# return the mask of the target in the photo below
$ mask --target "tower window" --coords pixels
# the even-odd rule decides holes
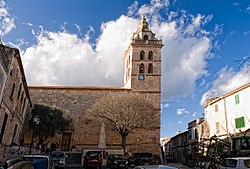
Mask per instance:
[[[10,99],[13,99],[13,97],[15,89],[15,83],[13,83],[12,86],[11,94],[10,95]]]
[[[148,40],[148,35],[144,35],[144,40]]]
[[[140,53],[140,60],[144,60],[145,54],[144,50],[143,52],[142,50]]]
[[[148,54],[148,60],[153,60],[153,52],[151,50]]]
[[[153,66],[151,62],[148,66],[148,73],[153,73]]]
[[[142,62],[139,67],[139,73],[144,73],[144,64]]]

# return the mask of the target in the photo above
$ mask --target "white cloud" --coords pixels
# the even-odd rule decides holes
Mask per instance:
[[[162,110],[166,108],[170,107],[170,104],[166,103],[161,103],[161,108]]]
[[[247,31],[242,33],[245,35],[246,35],[250,34],[250,31]]]
[[[194,118],[197,114],[197,112],[194,112],[192,115]]]
[[[138,1],[135,1],[132,5],[128,7],[128,14],[127,12],[128,16],[132,16],[138,9]]]
[[[198,13],[196,17],[192,15],[189,17],[191,17],[191,21],[190,24],[188,24],[185,30],[185,33],[192,35],[198,34],[201,32],[199,31],[203,31],[205,30],[201,30],[201,26],[206,24],[211,21],[211,20],[213,16],[211,15],[206,16],[199,14]],[[206,32],[202,33],[203,34]]]
[[[182,121],[178,121],[177,124],[182,124],[184,122]]]
[[[14,18],[10,15],[6,6],[6,5],[5,1],[1,0],[0,1],[0,35],[1,37],[7,34],[13,29],[15,28]]]
[[[190,114],[190,112],[186,110],[184,109],[186,108],[180,108],[182,109],[177,109],[176,114],[179,115],[185,115]]]
[[[44,30],[41,26],[41,32],[34,34],[37,39],[37,44],[26,49],[23,53],[23,61],[27,77],[28,85],[107,85],[105,86],[114,85],[122,86],[123,74],[123,62],[122,57],[129,43],[129,40],[132,33],[136,28],[138,21],[134,19],[124,16],[122,16],[115,21],[113,21],[103,24],[102,34],[97,41],[96,49],[93,49],[89,41],[90,32],[94,32],[93,27],[88,31],[84,39],[80,39],[74,34],[69,33],[65,31],[57,32],[51,32]]]
[[[234,6],[238,6],[242,4],[238,2],[234,2],[233,5]]]
[[[201,105],[204,105],[206,100],[210,98],[217,97],[225,94],[249,82],[250,82],[250,69],[249,65],[246,64],[239,72],[234,71],[232,68],[225,67],[222,69],[220,71],[216,80],[212,83],[212,87],[205,93],[204,93],[200,102]]]
[[[147,14],[147,18],[151,28],[158,38],[162,39],[165,45],[162,49],[162,98],[169,100],[175,98],[187,96],[192,93],[196,84],[196,80],[207,74],[206,67],[211,48],[211,44],[210,33],[201,27],[211,19],[211,16],[203,16],[197,13],[196,17],[189,15],[183,10],[179,16],[177,14],[166,21],[162,20],[159,14],[159,10],[169,6],[169,0],[151,0],[151,4],[146,4],[139,8],[136,2],[129,9],[129,13],[131,17],[125,16],[121,16],[117,19],[102,24],[101,29],[101,33],[94,45],[90,43],[91,34],[95,32],[91,26],[89,30],[85,35],[84,39],[80,39],[77,35],[67,32],[64,25],[62,31],[56,32],[52,32],[41,29],[40,33],[33,32],[37,39],[37,43],[23,51],[23,60],[29,86],[30,85],[85,85],[118,86],[123,86],[124,64],[122,58],[128,46],[130,38],[140,22],[136,17],[143,13]]]
[[[150,17],[152,20],[152,22],[157,22],[161,17],[161,15],[159,13],[160,10],[166,8],[168,8],[170,4],[169,0],[151,0],[150,3],[151,4],[145,4],[141,6],[138,10],[138,13],[137,14],[141,16],[142,15],[147,15],[149,19]]]
[[[248,5],[248,7],[246,9],[249,14],[250,12],[250,5]]]

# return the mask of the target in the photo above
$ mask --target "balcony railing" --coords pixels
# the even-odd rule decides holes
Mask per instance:
[[[133,44],[148,44],[152,45],[157,44],[158,45],[162,45],[162,40],[161,39],[159,40],[138,40],[132,39],[131,42]]]

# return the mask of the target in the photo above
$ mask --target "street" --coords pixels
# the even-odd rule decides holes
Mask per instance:
[[[175,167],[179,169],[193,169],[191,168],[190,168],[181,164],[182,163],[169,163],[167,164],[163,163],[165,164],[160,164],[166,166]],[[67,166],[69,167],[64,168],[67,169],[83,169],[83,167],[81,166],[75,167],[77,166],[71,167]],[[155,165],[151,165],[149,166],[155,166],[156,169],[158,167]],[[104,167],[104,169],[110,169],[105,167]],[[128,169],[134,169],[130,167],[129,167]],[[149,168],[153,169],[151,167]]]

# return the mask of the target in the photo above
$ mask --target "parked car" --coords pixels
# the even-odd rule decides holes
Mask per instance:
[[[34,164],[35,168],[36,169],[52,169],[54,168],[52,159],[50,155],[42,155],[38,154],[40,155],[23,155],[22,158],[27,161],[31,161]]]
[[[165,161],[168,162],[172,162],[172,157],[170,155],[166,155],[165,157]]]
[[[1,169],[35,169],[35,168],[34,164],[30,161],[20,161],[12,165],[7,168],[3,167],[5,166],[1,167],[0,168]]]
[[[128,159],[128,165],[131,166],[136,166],[141,165],[148,164],[152,165],[154,163],[153,158],[153,157],[152,153],[146,152],[142,152],[138,153],[133,153]]]
[[[220,169],[249,169],[250,167],[250,157],[236,157],[234,158],[225,158],[225,159],[221,161],[220,165]]]
[[[86,153],[84,157],[83,167],[86,168],[91,167],[102,168],[102,162],[103,158],[102,155],[102,151],[90,151],[86,152]]]
[[[161,164],[161,157],[158,155],[154,155],[153,158],[153,163],[156,164]]]
[[[65,168],[66,164],[67,156],[64,152],[58,151],[53,151],[52,150],[51,155],[53,162],[53,164],[55,168]]]
[[[122,156],[124,155],[118,154],[113,154],[115,155],[110,155],[107,160],[106,163],[107,167],[111,169],[118,168],[128,168],[128,164],[127,160]]]
[[[142,166],[137,166],[133,169],[178,169],[178,168],[170,166],[160,165],[144,165]]]
[[[16,158],[10,159],[6,161],[5,162],[3,166],[1,167],[0,168],[3,169],[35,169],[35,168],[34,164],[30,161],[25,161],[22,157],[18,157]]]

